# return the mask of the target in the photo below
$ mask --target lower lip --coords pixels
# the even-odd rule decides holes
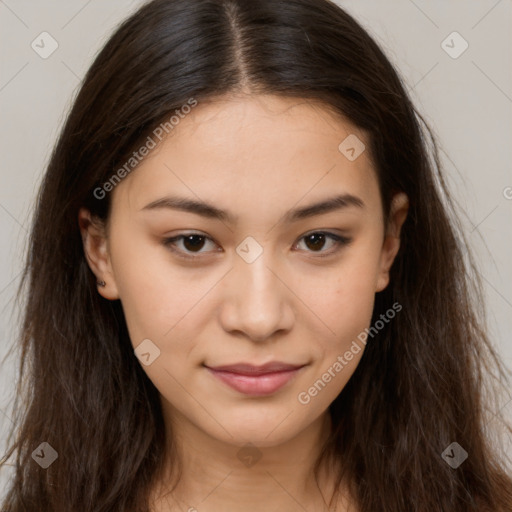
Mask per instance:
[[[207,368],[213,375],[232,388],[241,393],[256,396],[262,396],[274,393],[280,389],[293,379],[297,373],[302,369],[300,367],[293,370],[281,371],[257,375],[244,375],[226,371],[221,371]]]

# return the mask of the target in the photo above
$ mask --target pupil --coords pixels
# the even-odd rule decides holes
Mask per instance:
[[[187,250],[201,249],[204,243],[204,237],[200,235],[190,235],[184,238],[184,244]],[[325,240],[325,235],[317,233],[318,234],[313,234],[306,237],[306,243],[310,249],[320,249],[323,247]]]
[[[317,233],[318,234],[313,234],[306,237],[306,243],[310,249],[321,249],[323,246],[325,236],[326,235]],[[310,247],[308,243],[309,240],[313,240],[313,247]],[[317,243],[320,241],[320,244]]]
[[[199,235],[190,235],[184,238],[184,244],[188,251],[189,250],[200,249],[204,243],[204,237]],[[194,240],[195,238],[195,242],[194,244]]]

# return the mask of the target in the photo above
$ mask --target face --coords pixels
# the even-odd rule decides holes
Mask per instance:
[[[131,340],[145,372],[159,391],[167,418],[221,441],[241,445],[249,441],[258,446],[273,446],[296,436],[321,417],[352,375],[365,349],[351,350],[359,335],[370,326],[375,293],[388,286],[388,271],[399,248],[398,232],[405,217],[406,197],[396,196],[390,224],[385,227],[375,171],[367,151],[357,154],[368,142],[363,133],[348,122],[309,102],[272,96],[252,96],[198,104],[150,154],[111,193],[112,207],[107,229],[102,233],[86,223],[87,211],[80,211],[82,231],[90,236],[86,246],[90,268],[107,284],[98,290],[105,298],[121,300]],[[258,373],[255,368],[233,367],[224,371],[221,367],[242,364],[258,367],[270,363],[277,364]],[[343,355],[352,351],[350,360]]]

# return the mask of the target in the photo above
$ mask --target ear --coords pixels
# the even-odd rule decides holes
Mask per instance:
[[[407,216],[409,205],[409,201],[407,195],[403,193],[396,193],[393,198],[390,210],[389,220],[382,248],[380,262],[380,270],[378,275],[376,292],[384,290],[389,283],[389,272],[400,247],[400,234],[401,228]]]
[[[94,274],[96,275],[97,281],[102,281],[106,284],[103,286],[97,285],[98,291],[104,298],[111,300],[119,299],[119,296],[111,264],[110,255],[108,249],[108,242],[105,225],[101,220],[92,217],[88,209],[80,208],[78,215],[78,221],[81,233],[85,255],[89,266]]]

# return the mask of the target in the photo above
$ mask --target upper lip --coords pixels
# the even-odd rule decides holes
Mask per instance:
[[[233,373],[244,374],[257,375],[282,371],[292,371],[306,365],[295,365],[277,361],[275,362],[270,362],[263,365],[257,366],[246,363],[238,363],[230,365],[217,366],[213,367],[207,366],[209,368],[216,371],[224,371]]]

